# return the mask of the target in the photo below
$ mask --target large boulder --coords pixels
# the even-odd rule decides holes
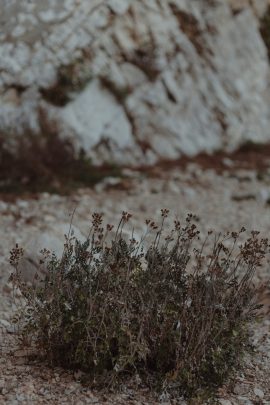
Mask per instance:
[[[270,140],[269,126],[270,122],[268,93],[269,79],[269,66],[267,53],[259,28],[259,17],[265,10],[268,0],[239,1],[223,0],[92,0],[67,0],[1,1],[0,64],[0,132],[5,133],[23,133],[28,127],[39,133],[41,116],[57,124],[61,135],[71,136],[76,146],[83,149],[96,161],[112,161],[131,164],[152,163],[159,159],[175,159],[183,154],[192,155],[202,151],[210,152],[220,149],[233,149],[243,142],[249,140],[266,142]]]

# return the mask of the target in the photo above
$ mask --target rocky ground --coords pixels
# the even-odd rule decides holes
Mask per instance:
[[[200,216],[199,226],[203,233],[210,227],[219,231],[237,230],[244,226],[249,230],[256,229],[269,236],[270,226],[270,172],[266,167],[258,173],[252,166],[243,168],[236,166],[234,161],[226,158],[222,163],[222,172],[217,173],[216,167],[202,167],[195,163],[188,164],[185,171],[176,165],[167,170],[165,166],[161,166],[150,172],[137,172],[126,170],[124,179],[115,180],[107,179],[93,190],[83,189],[66,196],[43,194],[29,198],[22,197],[12,200],[5,198],[0,202],[0,230],[1,234],[0,257],[1,262],[0,283],[1,294],[0,303],[0,326],[1,334],[0,357],[0,404],[102,404],[149,404],[156,403],[150,393],[144,390],[134,392],[131,388],[125,388],[121,394],[103,394],[92,392],[80,384],[80,373],[73,373],[60,369],[51,369],[41,363],[29,363],[24,352],[18,349],[13,334],[5,331],[11,332],[9,320],[14,306],[11,287],[7,281],[11,270],[8,261],[9,250],[17,243],[30,249],[37,240],[49,241],[52,237],[60,241],[66,231],[72,210],[76,209],[73,223],[79,233],[86,234],[93,211],[102,211],[109,222],[116,223],[123,210],[132,213],[135,229],[138,233],[143,230],[145,218],[157,216],[161,208],[166,207],[181,219],[190,211]],[[255,404],[270,404],[270,292],[269,287],[262,289],[261,299],[264,304],[263,317],[252,329],[252,338],[255,344],[254,355],[246,357],[245,366],[238,374],[234,382],[219,389],[216,402],[222,405]],[[256,276],[256,283],[268,282],[270,271],[266,264]],[[161,402],[166,403],[166,398],[160,398]],[[177,403],[186,403],[180,399]]]

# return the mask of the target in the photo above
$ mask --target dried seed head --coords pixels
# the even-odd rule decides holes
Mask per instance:
[[[128,222],[129,220],[132,216],[131,214],[125,211],[123,211],[122,214],[122,219],[124,222]]]
[[[102,214],[98,213],[93,213],[92,216],[92,223],[95,230],[95,231],[98,230],[98,229],[101,225],[103,221],[103,217]]]
[[[163,218],[167,218],[169,213],[169,210],[165,208],[163,209],[161,209],[161,215]]]
[[[19,261],[23,255],[24,254],[24,250],[18,246],[17,242],[14,248],[10,251],[10,256],[9,261],[12,266],[15,267],[17,266]]]

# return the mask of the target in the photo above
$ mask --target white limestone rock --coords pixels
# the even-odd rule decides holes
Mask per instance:
[[[132,151],[135,156],[136,145],[133,139],[131,125],[122,106],[116,102],[114,97],[109,91],[102,87],[99,81],[93,80],[81,93],[60,112],[62,124],[74,133],[75,141],[78,146],[91,153],[91,149],[96,148],[97,153],[102,146],[107,147],[108,153],[112,148],[112,156],[108,156],[107,160],[113,160],[122,159],[122,163],[128,163],[130,160],[130,156],[126,155],[127,159],[125,162],[125,157],[117,156],[117,151]]]
[[[2,0],[1,9],[0,62],[0,132],[23,132],[24,128],[38,128],[40,106],[53,120],[57,119],[62,135],[71,134],[77,147],[82,148],[97,162],[109,160],[121,164],[125,163],[134,164],[151,163],[164,158],[175,159],[184,154],[193,155],[202,151],[211,152],[220,149],[233,150],[241,143],[249,140],[265,142],[270,140],[269,81],[269,63],[266,49],[260,33],[258,17],[266,10],[268,0],[259,0],[234,2],[217,0],[213,6],[207,1],[192,2],[188,0],[165,0],[161,2],[154,0],[67,0],[63,2],[38,0],[31,4],[25,0],[18,2],[6,2]],[[70,89],[64,89],[67,93],[67,105],[56,105],[46,96],[44,90],[58,93],[63,90],[57,88],[60,70],[65,67],[70,70]],[[80,86],[75,85],[79,76],[85,77],[85,82]],[[12,89],[19,89],[18,97],[10,97]]]

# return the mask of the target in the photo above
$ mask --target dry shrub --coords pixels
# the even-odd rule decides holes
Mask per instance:
[[[264,41],[268,53],[268,57],[270,57],[270,5],[262,18],[260,23],[260,29],[261,35]]]
[[[121,175],[121,170],[114,165],[107,164],[100,167],[95,167],[82,149],[79,154],[75,149],[71,140],[67,138],[61,138],[59,135],[59,130],[56,124],[49,121],[45,115],[40,112],[40,134],[34,133],[27,129],[23,135],[14,137],[0,134],[0,192],[7,193],[36,192],[45,191],[62,193],[66,193],[70,190],[78,187],[87,186],[92,186],[107,176],[117,176]],[[14,144],[12,148],[10,144],[11,139]]]
[[[22,251],[17,247],[11,253],[11,262],[16,270],[12,276],[13,284],[21,290],[26,303],[20,314],[21,336],[46,356],[52,364],[86,371],[91,385],[101,387],[112,386],[131,377],[137,376],[141,382],[160,392],[165,392],[172,396],[189,396],[215,389],[222,384],[240,363],[243,354],[249,345],[248,323],[255,318],[257,308],[252,278],[256,268],[260,266],[268,248],[268,240],[259,238],[256,231],[240,246],[239,235],[244,231],[228,233],[224,236],[209,234],[199,250],[193,247],[198,243],[199,232],[194,222],[194,217],[190,214],[183,225],[176,221],[172,230],[166,235],[164,224],[169,211],[162,210],[160,225],[146,220],[147,231],[139,242],[132,237],[127,242],[123,236],[123,228],[130,219],[130,214],[124,212],[116,232],[109,243],[108,235],[112,234],[112,225],[107,225],[104,230],[102,215],[94,214],[89,237],[82,243],[71,235],[67,235],[63,255],[60,259],[44,251],[48,272],[45,280],[37,280],[30,286],[23,283],[17,269],[17,263]],[[148,249],[144,249],[145,239],[153,237]],[[205,247],[213,242],[210,254],[204,254]]]

